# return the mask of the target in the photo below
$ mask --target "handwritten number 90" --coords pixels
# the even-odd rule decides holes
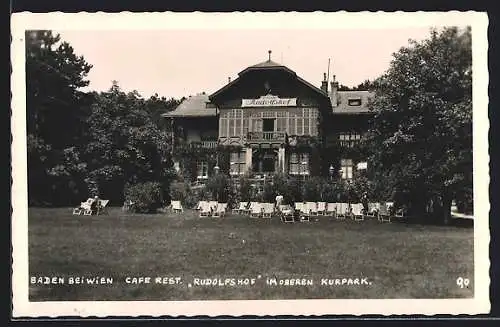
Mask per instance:
[[[458,277],[456,281],[456,284],[461,288],[468,288],[469,284],[470,284],[470,280],[468,278]]]

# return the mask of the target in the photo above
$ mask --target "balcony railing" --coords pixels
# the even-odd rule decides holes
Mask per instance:
[[[286,132],[271,131],[273,132],[248,132],[247,139],[250,141],[281,141],[285,140],[286,136]]]
[[[203,148],[212,149],[217,147],[218,143],[219,142],[215,140],[212,140],[208,141],[203,141],[195,142],[191,142],[190,145],[193,148]]]

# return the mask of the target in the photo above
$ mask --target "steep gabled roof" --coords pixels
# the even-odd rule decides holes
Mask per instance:
[[[170,112],[162,114],[163,117],[197,117],[216,116],[216,109],[212,107],[208,106],[210,101],[207,94],[202,93],[194,96],[191,96],[182,101],[176,109]]]
[[[238,78],[227,84],[209,96],[210,100],[219,95],[232,86],[239,82],[242,76],[251,71],[274,70],[281,70],[286,72],[290,74],[294,77],[299,81],[317,93],[322,96],[328,97],[328,94],[319,88],[308,82],[297,75],[294,71],[287,67],[283,65],[277,63],[269,59],[269,60],[250,66],[246,68],[238,74]]]

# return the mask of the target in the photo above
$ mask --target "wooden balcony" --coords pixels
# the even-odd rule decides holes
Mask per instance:
[[[247,140],[249,141],[258,142],[284,142],[286,138],[286,133],[284,132],[272,131],[274,132],[248,132],[247,136]]]

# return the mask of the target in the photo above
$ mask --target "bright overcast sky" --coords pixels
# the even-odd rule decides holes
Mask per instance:
[[[373,79],[379,76],[388,68],[394,52],[407,45],[409,39],[421,40],[429,36],[430,26],[416,28],[345,30],[236,30],[201,30],[111,31],[72,31],[55,30],[62,38],[73,46],[77,54],[85,57],[86,61],[93,65],[88,77],[90,81],[89,89],[100,91],[109,89],[112,80],[117,80],[122,89],[126,91],[136,90],[146,98],[157,92],[160,96],[179,98],[203,92],[212,93],[227,83],[228,77],[235,79],[238,73],[248,66],[267,60],[268,50],[272,50],[272,60],[284,64],[306,80],[319,87],[324,74],[328,67],[328,58],[332,61],[330,75],[335,75],[340,83],[349,86],[355,86],[367,79]]]

